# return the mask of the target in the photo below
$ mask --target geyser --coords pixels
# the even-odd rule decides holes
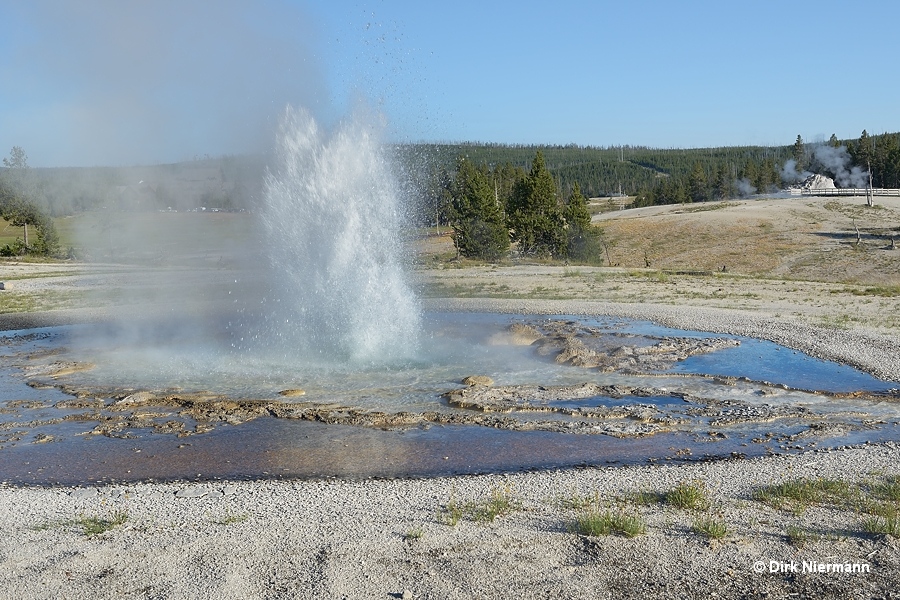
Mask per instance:
[[[286,108],[277,137],[276,165],[266,173],[264,206],[262,214],[267,252],[273,274],[272,292],[276,301],[266,306],[264,337],[277,348],[306,357],[366,364],[392,362],[413,356],[420,324],[419,306],[403,269],[402,204],[398,186],[380,140],[380,128],[358,111],[329,134],[323,131],[305,109]]]
[[[197,389],[233,389],[238,381],[247,394],[267,394],[282,387],[310,386],[310,378],[332,380],[336,371],[344,373],[401,368],[416,356],[421,318],[417,299],[405,272],[404,204],[389,156],[382,143],[379,120],[361,109],[330,131],[324,131],[307,111],[288,107],[282,116],[272,161],[264,176],[263,194],[250,213],[169,213],[110,211],[85,225],[85,240],[97,240],[120,265],[97,288],[97,304],[112,306],[102,324],[73,332],[73,344],[79,360],[95,364],[93,376],[110,384]],[[103,229],[89,226],[105,217],[111,222]]]

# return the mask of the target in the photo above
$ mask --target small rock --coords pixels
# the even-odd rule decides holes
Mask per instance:
[[[414,598],[413,594],[410,590],[406,589],[404,589],[401,596],[402,600],[411,600]]]
[[[118,405],[145,404],[155,399],[155,396],[151,392],[144,391],[131,394],[114,403]]]
[[[237,491],[237,487],[233,485],[227,485],[222,488],[222,495],[227,496],[234,495]]]
[[[98,494],[98,490],[95,488],[79,488],[72,491],[70,495],[74,498],[82,499],[86,499],[94,497]]]
[[[279,395],[285,397],[291,397],[302,396],[306,394],[305,390],[297,388],[299,389],[286,389],[278,392]]]
[[[471,375],[473,376],[468,376],[462,379],[462,384],[470,386],[490,386],[494,384],[494,381],[490,377],[482,375]]]
[[[178,490],[175,495],[178,498],[200,498],[205,496],[210,492],[207,488],[199,485],[195,485]]]

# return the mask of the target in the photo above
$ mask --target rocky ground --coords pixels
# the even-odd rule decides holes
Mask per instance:
[[[893,598],[900,583],[900,550],[896,539],[900,446],[890,445],[751,460],[417,480],[345,481],[265,481],[38,489],[0,488],[0,596],[12,598],[552,598]],[[593,522],[608,523],[609,533],[587,529]],[[787,481],[810,495],[789,495]]]

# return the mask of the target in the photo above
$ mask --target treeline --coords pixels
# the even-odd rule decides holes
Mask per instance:
[[[5,182],[0,179],[0,219],[6,220],[9,226],[22,228],[22,236],[17,238],[15,242],[0,246],[0,256],[18,256],[26,254],[41,255],[52,255],[57,252],[59,244],[58,236],[51,218],[26,198],[18,194]]]
[[[492,167],[463,156],[458,157],[453,171],[444,170],[434,191],[435,201],[446,206],[448,221],[454,232],[454,240],[458,255],[494,261],[504,258],[514,242],[520,255],[591,261],[599,257],[601,244],[600,231],[592,225],[586,199],[576,183],[566,197],[560,196],[557,183],[547,168],[542,151],[537,151],[528,171],[508,163]]]
[[[13,168],[0,168],[0,179],[6,180],[15,189],[24,192],[39,209],[54,217],[69,216],[88,211],[105,209],[122,211],[193,210],[203,207],[224,210],[251,210],[261,196],[266,157],[262,155],[243,155],[200,159],[171,164],[123,167],[72,167],[40,168],[28,167],[24,173]]]
[[[714,154],[697,156],[689,171],[671,172],[664,178],[640,189],[636,194],[635,206],[642,206],[727,199],[761,193],[770,193],[801,182],[813,174],[821,174],[834,180],[837,187],[862,189],[870,185],[877,188],[900,188],[900,134],[894,133],[871,136],[864,130],[858,140],[839,140],[834,134],[825,144],[807,144],[799,134],[793,146],[779,147],[777,152],[760,160],[750,158],[743,161],[734,161]]]
[[[623,195],[636,196],[638,205],[677,203],[743,197],[759,193],[770,193],[799,182],[814,172],[831,177],[839,187],[864,187],[869,173],[874,187],[900,187],[900,134],[892,133],[870,136],[865,132],[857,140],[839,140],[834,136],[825,144],[804,143],[799,135],[795,144],[780,146],[747,146],[689,149],[659,149],[637,146],[600,147],[570,145],[554,146],[464,143],[456,144],[421,144],[397,146],[395,151],[417,189],[432,190],[442,171],[453,171],[457,157],[462,156],[476,165],[483,165],[490,171],[508,167],[529,170],[535,153],[540,151],[559,192],[563,195],[577,183],[587,197]],[[428,221],[435,222],[438,214],[433,196],[426,198],[425,215]]]
[[[878,188],[900,188],[900,133],[886,134],[871,136],[864,130],[858,140],[847,147],[854,164],[869,171],[872,177],[872,186]]]
[[[742,165],[749,162],[762,165],[767,160],[775,165],[790,157],[790,147],[769,147],[753,146],[704,149],[659,149],[637,146],[599,147],[568,145],[564,146],[461,143],[463,144],[422,144],[398,146],[396,150],[403,165],[415,165],[414,171],[453,169],[456,158],[462,155],[476,164],[483,164],[493,169],[506,164],[528,170],[537,151],[543,154],[547,167],[560,190],[571,189],[576,182],[587,197],[600,197],[618,195],[633,195],[667,177],[680,177],[688,174],[697,161],[709,168],[720,165]]]
[[[0,218],[6,221],[10,227],[22,227],[22,237],[18,237],[14,242],[0,247],[0,256],[17,256],[29,254],[46,256],[56,254],[60,242],[53,221],[44,210],[34,202],[34,194],[29,193],[33,183],[29,175],[29,168],[27,164],[27,157],[21,147],[13,147],[9,157],[3,159],[5,171],[0,179]]]

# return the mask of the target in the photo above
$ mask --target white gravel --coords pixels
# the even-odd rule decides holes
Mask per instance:
[[[810,597],[884,597],[900,583],[897,541],[860,534],[861,517],[853,512],[811,508],[801,515],[771,509],[750,498],[755,488],[802,476],[852,479],[900,473],[900,447],[890,444],[865,448],[738,461],[417,480],[349,481],[264,481],[191,484],[139,484],[101,488],[0,489],[0,598],[400,598],[405,589],[415,598],[608,598],[631,597],[785,597],[794,594]],[[703,482],[713,502],[707,513],[723,520],[730,530],[725,540],[712,543],[689,529],[700,514],[660,504],[643,507],[622,500],[629,492],[669,490],[680,482]],[[633,539],[614,536],[587,538],[567,531],[575,514],[563,501],[597,494],[601,505],[643,515],[648,532]],[[487,524],[464,519],[452,527],[441,514],[448,502],[484,502],[497,493],[509,493],[520,509]],[[807,573],[796,576],[754,572],[755,563],[801,561],[868,564],[868,574]],[[85,517],[110,517],[127,513],[126,523],[99,535],[87,537],[73,520]],[[803,547],[788,544],[784,535],[790,525],[818,533]]]

